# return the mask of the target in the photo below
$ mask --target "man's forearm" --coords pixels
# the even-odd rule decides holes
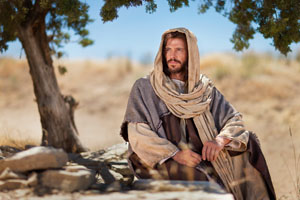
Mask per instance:
[[[141,123],[128,123],[128,130],[129,142],[133,151],[148,165],[151,167],[155,166],[158,163],[164,163],[162,162],[172,157],[178,150],[176,146],[166,139],[160,137],[153,131],[150,128],[147,124]]]

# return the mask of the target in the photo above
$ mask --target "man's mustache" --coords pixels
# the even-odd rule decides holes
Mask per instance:
[[[174,61],[180,64],[182,63],[178,60],[174,58],[172,59],[167,60],[167,64],[168,63],[172,61]]]

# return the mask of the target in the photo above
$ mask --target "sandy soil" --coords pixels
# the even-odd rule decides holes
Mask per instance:
[[[253,53],[237,57],[231,54],[213,54],[201,58],[202,72],[206,74],[212,79],[216,86],[235,107],[243,114],[247,129],[256,132],[259,138],[268,163],[277,194],[280,199],[295,199],[295,190],[294,186],[296,177],[300,180],[300,175],[295,175],[295,170],[299,172],[299,164],[295,166],[294,160],[300,160],[299,151],[300,141],[299,122],[300,116],[299,112],[300,108],[300,63],[283,59],[275,58],[269,55],[258,55]],[[149,73],[151,68],[123,59],[96,61],[90,60],[56,61],[55,65],[65,65],[69,71],[64,75],[56,74],[62,94],[72,94],[80,104],[75,114],[75,121],[80,134],[81,141],[92,150],[97,150],[123,141],[119,135],[119,130],[125,110],[130,89],[136,79]],[[0,144],[24,144],[28,143],[39,144],[41,137],[41,128],[30,76],[28,67],[25,61],[1,58],[0,64]],[[291,128],[293,136],[290,136],[289,128]],[[295,155],[293,145],[296,151]]]

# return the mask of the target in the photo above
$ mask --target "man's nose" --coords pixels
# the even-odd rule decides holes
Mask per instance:
[[[176,58],[176,54],[175,51],[171,51],[170,54],[170,58],[172,59]]]

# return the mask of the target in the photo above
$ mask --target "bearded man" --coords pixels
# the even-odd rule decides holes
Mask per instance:
[[[193,33],[183,27],[166,31],[162,36],[161,44],[154,63],[154,69],[149,76],[140,79],[135,82],[130,95],[124,121],[121,128],[121,134],[125,140],[129,142],[129,153],[128,162],[130,167],[138,178],[149,179],[187,180],[211,181],[215,182],[234,195],[235,199],[276,199],[275,194],[268,169],[257,139],[253,133],[245,130],[242,119],[242,115],[238,112],[234,108],[214,86],[210,80],[200,73],[200,61],[197,40]]]

